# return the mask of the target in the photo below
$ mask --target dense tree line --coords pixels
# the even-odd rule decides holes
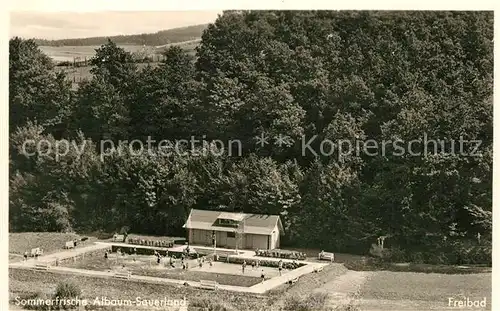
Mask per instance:
[[[106,43],[109,38],[118,45],[136,45],[157,46],[181,42],[198,39],[208,24],[202,24],[191,26],[171,29],[159,31],[155,33],[147,33],[132,35],[121,35],[106,37],[92,37],[86,38],[64,39],[55,40],[35,39],[35,43],[41,46],[98,46]]]
[[[159,66],[140,69],[128,61],[130,55],[110,41],[99,48],[92,62],[93,77],[73,92],[62,76],[54,74],[51,63],[33,41],[16,38],[10,41],[10,230],[115,230],[125,225],[135,232],[179,236],[190,208],[200,208],[282,215],[288,245],[324,248],[335,251],[366,253],[379,236],[387,236],[385,256],[398,260],[457,263],[473,251],[481,262],[491,260],[492,180],[493,13],[483,12],[404,12],[254,11],[250,12],[226,12],[205,30],[195,59],[177,46],[165,51],[166,60]],[[333,154],[304,153],[303,138],[317,137],[310,145],[311,150],[321,150],[320,140],[342,140],[355,146],[360,140],[414,140],[424,135],[437,139],[481,140],[478,150],[467,144],[462,151],[481,156],[466,156],[448,145],[442,151],[418,156],[399,155],[391,144],[384,153],[353,152],[342,155],[338,145]],[[135,150],[117,141],[183,139],[193,136],[207,141],[241,139],[242,156],[231,156],[215,142],[164,155],[159,148],[137,157]],[[34,156],[23,156],[22,147],[26,140],[55,142],[63,138],[85,147],[81,153],[76,147],[58,158],[30,148]],[[256,144],[255,137],[265,132],[271,138],[283,134],[290,138],[285,145]],[[113,141],[118,147],[111,154],[101,140]],[[426,151],[430,146],[420,143],[413,151]]]

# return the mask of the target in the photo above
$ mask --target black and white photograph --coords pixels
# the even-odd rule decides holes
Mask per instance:
[[[9,310],[184,311],[369,311],[495,310],[492,303],[493,199],[494,10],[348,9],[239,9],[189,10],[121,10],[117,1],[114,10],[23,9],[9,11],[8,70],[8,133],[5,165],[8,169],[8,299],[4,303]]]

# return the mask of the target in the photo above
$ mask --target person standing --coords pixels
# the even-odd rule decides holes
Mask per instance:
[[[264,271],[262,268],[261,273],[261,282],[264,282],[265,278]]]
[[[244,260],[242,264],[242,272],[244,275],[246,265],[246,261]]]
[[[282,274],[282,270],[283,262],[281,259],[278,263],[278,268],[280,277]]]
[[[28,257],[28,253],[26,250],[24,253],[24,261],[27,261]]]

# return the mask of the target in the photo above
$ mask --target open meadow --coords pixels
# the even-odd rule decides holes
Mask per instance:
[[[75,239],[79,240],[83,237],[75,233],[32,232],[26,232],[22,233],[9,233],[9,254],[14,254],[11,258],[18,258],[14,255],[23,255],[24,251],[29,251],[33,248],[38,247],[43,249],[44,254],[49,254],[55,252],[60,251],[67,241],[71,241]],[[88,237],[88,240],[84,243],[79,245],[85,245],[96,240],[96,237]]]
[[[190,305],[194,305],[208,301],[218,302],[230,306],[238,306],[238,310],[268,310],[266,306],[271,302],[270,297],[261,297],[253,295],[221,291],[216,292],[190,288],[191,287],[130,281],[106,278],[100,278],[76,275],[61,274],[27,270],[15,269],[9,269],[9,284],[10,300],[13,301],[17,297],[28,297],[34,294],[45,295],[49,295],[55,291],[57,284],[63,281],[68,283],[77,284],[82,291],[81,297],[87,299],[94,299],[97,297],[104,297],[117,300],[135,299],[140,296],[143,299],[159,299],[159,297],[167,297],[170,299],[187,299]],[[98,310],[113,310],[112,306],[100,309]],[[90,308],[86,310],[97,310]]]
[[[95,55],[95,51],[101,46],[39,46],[40,50],[51,58],[56,62],[68,62],[89,60]],[[135,45],[118,45],[126,51],[133,54],[137,53],[142,55],[151,57],[154,56],[158,57],[163,51],[172,46],[178,46],[187,51],[190,55],[194,55],[196,47],[200,44],[200,39],[191,40],[182,42],[168,44],[156,47],[155,46]]]
[[[82,61],[86,58],[89,59],[95,55],[95,50],[101,46],[40,46],[41,51],[47,55],[51,58],[56,62],[62,62],[64,61],[71,62],[75,59]],[[121,45],[120,47],[128,52],[133,53],[144,50],[148,50],[150,48],[140,45]]]
[[[475,310],[491,310],[491,273],[467,274],[458,275],[454,274],[421,273],[401,272],[377,271],[373,272],[361,289],[359,296],[361,310],[395,310],[393,311],[436,309],[443,310],[449,308],[449,299],[459,300],[463,300],[467,298],[474,300],[481,300],[486,298],[487,308],[475,308]]]

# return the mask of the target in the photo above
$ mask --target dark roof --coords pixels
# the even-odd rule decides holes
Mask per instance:
[[[283,228],[279,215],[252,214],[244,213],[235,213],[220,211],[213,211],[192,209],[188,218],[183,228],[210,230],[233,232],[236,228],[228,227],[216,226],[215,223],[219,216],[223,216],[223,218],[232,218],[236,219],[243,218],[243,232],[252,234],[271,235],[277,223],[281,235],[285,234]]]

